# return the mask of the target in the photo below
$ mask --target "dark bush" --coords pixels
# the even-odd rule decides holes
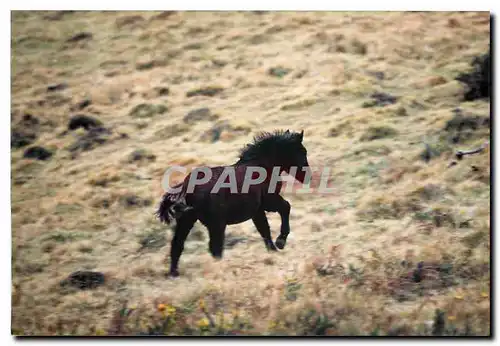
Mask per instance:
[[[398,98],[398,97],[391,95],[387,93],[380,92],[376,92],[370,95],[371,99],[370,101],[367,101],[363,103],[362,107],[364,108],[375,107],[375,106],[380,107],[393,104],[397,102]]]
[[[40,146],[35,146],[28,148],[24,153],[23,157],[26,158],[41,160],[45,160],[49,159],[52,155],[52,152]]]
[[[17,130],[13,130],[11,134],[11,147],[14,148],[19,148],[28,145],[32,144],[35,140],[36,138],[36,134],[31,132]]]
[[[467,89],[464,95],[464,100],[467,101],[484,98],[490,98],[491,78],[490,51],[488,53],[475,58],[471,64],[473,69],[468,73],[462,73],[455,78],[457,80],[467,85]]]
[[[202,96],[207,96],[212,97],[222,92],[224,89],[220,87],[202,87],[204,88],[195,89],[188,92],[186,94],[187,97]]]
[[[72,117],[71,117],[68,124],[68,129],[71,130],[75,130],[81,127],[87,130],[91,128],[99,127],[102,126],[102,122],[99,120],[93,117],[85,115],[76,115]]]
[[[105,280],[105,275],[99,272],[89,271],[78,271],[69,275],[67,279],[63,280],[60,284],[64,287],[67,286],[71,286],[83,290],[92,289],[104,284]]]
[[[91,127],[87,133],[79,138],[67,148],[69,151],[74,153],[82,151],[88,151],[94,149],[97,145],[101,145],[105,143],[109,138],[111,134],[111,131],[105,128],[101,127]]]

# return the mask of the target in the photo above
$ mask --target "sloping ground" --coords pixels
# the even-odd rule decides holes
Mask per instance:
[[[489,50],[489,13],[248,13],[16,12],[12,14],[12,162],[13,332],[17,334],[190,333],[241,333],[357,335],[490,334],[490,166],[489,149],[456,161],[454,151],[476,148],[489,139],[489,99],[463,101],[466,88],[455,76],[470,70],[471,60]],[[331,168],[334,194],[286,195],[292,205],[291,234],[285,251],[268,254],[251,222],[229,227],[224,260],[216,262],[209,256],[206,231],[197,224],[190,234],[180,263],[181,277],[175,281],[165,278],[171,232],[152,216],[162,193],[161,178],[169,165],[229,164],[236,161],[238,150],[260,131],[279,129],[304,130],[310,165]],[[59,283],[76,270],[96,270],[105,274],[104,286],[81,291]],[[278,215],[269,214],[274,239],[280,224]],[[77,115],[92,116],[97,122],[75,118],[69,131],[70,117]]]

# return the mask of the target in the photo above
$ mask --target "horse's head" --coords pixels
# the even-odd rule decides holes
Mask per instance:
[[[306,170],[310,169],[307,158],[307,151],[303,144],[303,137],[304,133],[303,129],[300,133],[292,133],[287,130],[285,134],[291,137],[286,152],[283,156],[284,161],[282,166],[287,168],[284,171],[289,172],[290,168],[287,167],[297,167],[295,178],[303,184],[306,176]]]
[[[300,133],[287,131],[277,131],[273,133],[262,133],[254,139],[254,143],[248,145],[241,151],[239,163],[244,163],[248,164],[252,163],[269,168],[280,166],[282,171],[289,173],[292,167],[296,167],[297,169],[295,176],[296,179],[303,183],[306,176],[306,171],[309,167],[307,156],[307,151],[303,145],[303,130]]]

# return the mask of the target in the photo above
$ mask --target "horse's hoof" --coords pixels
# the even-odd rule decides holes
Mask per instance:
[[[268,251],[276,252],[279,250],[276,248],[277,247],[273,245],[267,248]]]
[[[272,241],[273,240],[264,240],[265,245],[267,250],[270,251],[278,251],[278,250]]]
[[[176,278],[180,276],[179,272],[176,270],[171,270],[167,275],[167,277],[172,278]]]
[[[266,247],[268,251],[278,251],[277,247],[272,243],[270,244],[266,244]]]
[[[286,241],[280,238],[277,238],[275,242],[275,244],[279,249],[283,249],[285,246]]]

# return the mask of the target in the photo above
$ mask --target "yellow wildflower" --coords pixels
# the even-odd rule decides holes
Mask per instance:
[[[273,320],[271,322],[270,320],[269,327],[271,329],[273,329],[277,327],[277,322]]]
[[[464,295],[463,295],[459,293],[455,295],[455,299],[459,300],[463,300],[464,299]]]
[[[106,332],[102,329],[97,329],[96,331],[96,335],[98,336],[102,336],[106,335]]]
[[[448,320],[452,321],[456,320],[456,316],[451,315],[453,316],[448,316]]]
[[[481,292],[481,296],[485,298],[489,297],[489,294],[486,292]]]
[[[204,310],[205,308],[205,303],[202,297],[199,302],[199,305],[200,309]]]
[[[197,324],[200,328],[204,328],[208,327],[210,323],[209,322],[209,321],[206,317],[201,319],[197,322]]]
[[[166,311],[168,315],[174,315],[176,312],[176,308],[172,306],[168,306]]]

